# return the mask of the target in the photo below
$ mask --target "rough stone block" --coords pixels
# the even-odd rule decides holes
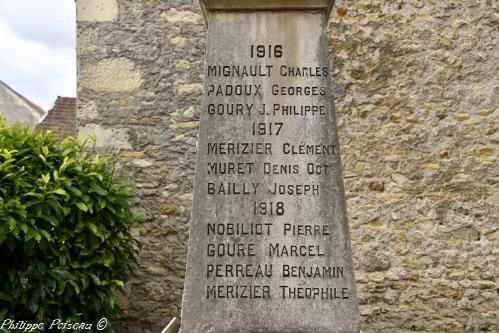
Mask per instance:
[[[113,21],[117,20],[118,16],[118,4],[117,0],[77,0],[77,20],[82,22],[85,21],[104,22],[109,21]]]
[[[132,61],[126,58],[121,57],[101,60],[97,63],[88,65],[83,67],[79,80],[81,89],[82,88],[88,89],[99,92],[130,92],[138,89],[141,85],[143,81],[143,76],[141,72]]]

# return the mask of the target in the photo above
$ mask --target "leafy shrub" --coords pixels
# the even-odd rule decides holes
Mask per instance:
[[[88,152],[88,141],[79,143],[76,139],[67,139],[60,144],[52,136],[17,125],[10,127],[0,117],[0,320],[6,318],[48,323],[58,318],[64,321],[94,323],[102,317],[110,317],[121,312],[115,301],[115,291],[124,292],[122,288],[136,265],[135,259],[139,245],[131,234],[131,228],[140,224],[141,217],[131,212],[130,183],[115,178],[113,166],[108,157],[92,157]]]

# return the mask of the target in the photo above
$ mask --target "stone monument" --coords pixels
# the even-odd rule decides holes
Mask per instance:
[[[202,106],[187,268],[183,301],[181,333],[265,332],[294,333],[359,332],[358,306],[351,254],[338,140],[333,106],[325,27],[333,4],[332,0],[205,0],[201,2],[208,28],[207,55]]]

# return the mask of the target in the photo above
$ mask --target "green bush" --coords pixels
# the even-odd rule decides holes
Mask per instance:
[[[116,303],[115,294],[122,289],[136,265],[135,259],[138,249],[138,243],[131,234],[131,228],[140,225],[142,217],[131,212],[131,183],[116,179],[110,157],[93,157],[89,152],[88,141],[80,142],[71,138],[59,143],[52,136],[17,125],[10,127],[0,117],[0,320],[7,318],[24,321],[49,323],[57,318],[65,322],[85,322],[94,324],[102,317],[109,318],[121,312]]]

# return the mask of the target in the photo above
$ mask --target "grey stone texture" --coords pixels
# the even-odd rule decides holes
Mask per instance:
[[[353,270],[338,142],[330,84],[326,31],[326,6],[323,10],[220,12],[209,12],[209,28],[201,118],[186,278],[182,307],[182,333],[200,333],[208,329],[216,333],[233,332],[317,333],[336,332],[359,332],[359,314]],[[252,154],[228,150],[231,145],[260,145]],[[240,74],[220,72],[221,67],[236,70]],[[262,53],[257,56],[258,44]],[[254,74],[244,74],[245,69]],[[299,268],[306,272],[299,275]]]
[[[498,135],[497,15],[498,3],[493,1],[416,0],[404,1],[356,1],[338,0],[328,25],[328,39],[349,220],[363,332],[498,332],[497,285],[499,248],[497,214],[499,206],[497,153]],[[137,276],[128,284],[129,297],[121,300],[129,318],[118,324],[118,332],[160,332],[173,316],[179,316],[185,270],[203,76],[203,66],[206,34],[201,10],[195,0],[117,0],[118,14],[78,22],[78,57],[80,73],[112,60],[125,83],[92,85],[79,81],[78,102],[80,128],[118,134],[116,144],[112,135],[100,145],[116,146],[138,186],[136,206],[150,216],[139,236],[143,243]],[[113,82],[115,75],[109,74],[101,79]]]
[[[87,20],[78,22],[78,61],[80,77],[78,85],[79,131],[83,133],[97,133],[99,148],[118,150],[127,173],[135,181],[137,188],[136,207],[148,215],[143,229],[137,231],[142,244],[137,275],[128,285],[129,297],[121,299],[120,304],[127,310],[128,320],[117,324],[118,332],[160,332],[174,315],[179,317],[186,261],[189,220],[192,195],[202,77],[202,68],[205,43],[205,29],[202,16],[195,1],[119,1],[118,19],[106,21]],[[114,67],[113,71],[107,70],[103,64]]]

